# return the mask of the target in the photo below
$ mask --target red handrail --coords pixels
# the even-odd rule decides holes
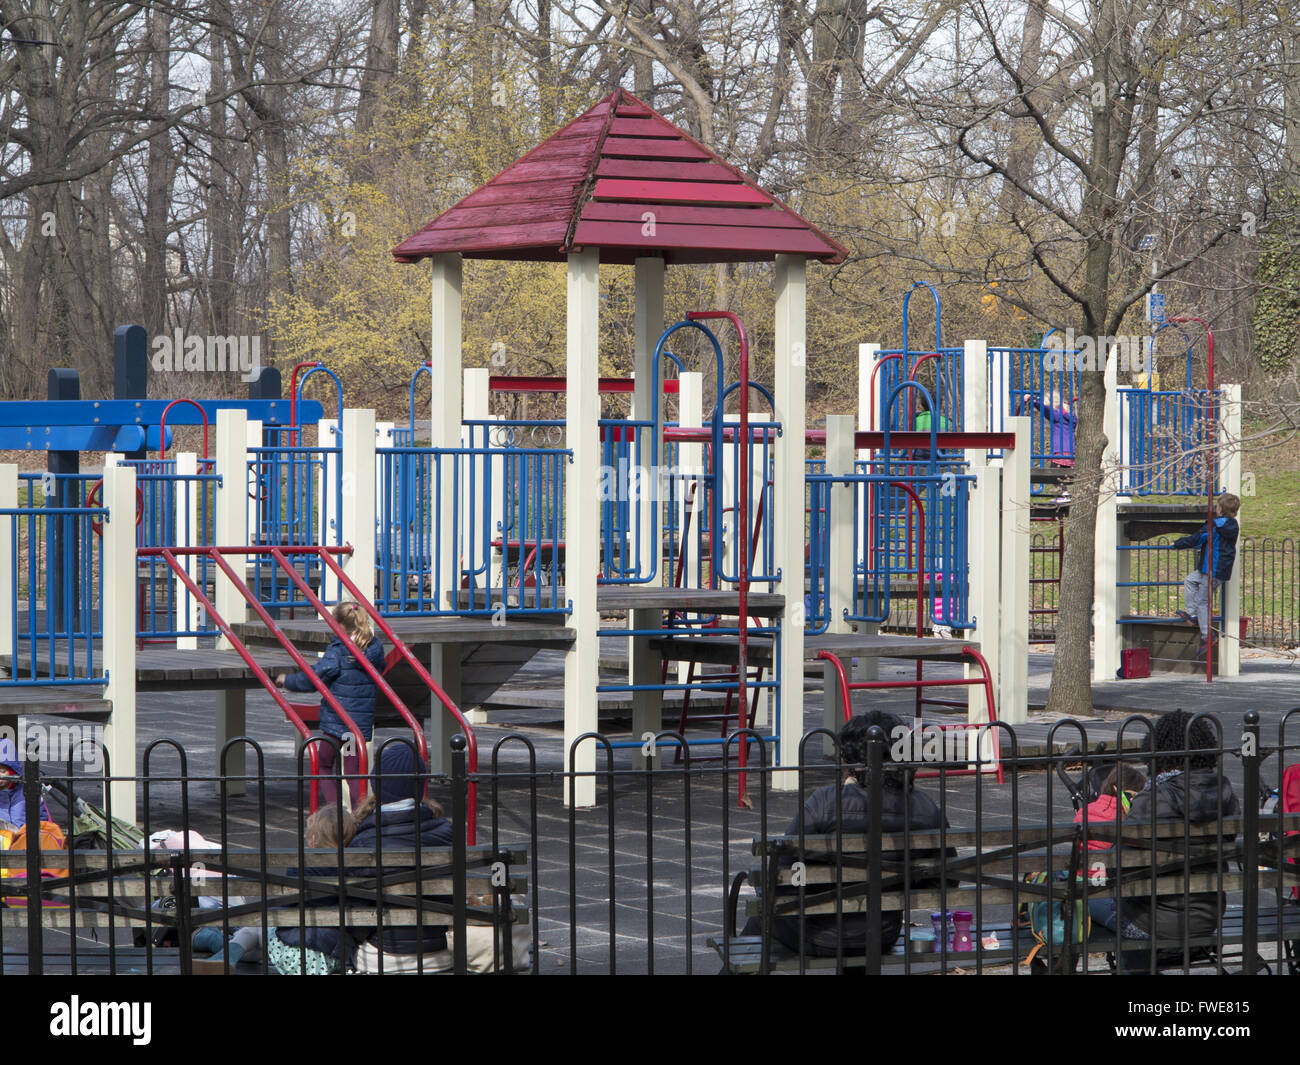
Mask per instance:
[[[195,597],[203,603],[209,616],[258,679],[275,700],[290,722],[307,742],[306,747],[308,754],[310,779],[309,790],[309,807],[313,813],[318,805],[319,756],[316,744],[312,742],[311,732],[271,679],[250,655],[245,645],[232,631],[203,591],[181,567],[175,557],[177,553],[194,554],[203,549],[139,548],[140,553],[159,555]]]
[[[322,549],[321,557],[325,564],[359,604],[363,606],[372,620],[389,639],[446,710],[460,725],[466,738],[468,770],[471,776],[468,786],[468,808],[467,845],[474,845],[476,840],[476,804],[477,786],[472,777],[478,770],[478,750],[476,737],[472,728],[460,710],[419,661],[368,599],[362,595],[331,554]]]
[[[206,412],[198,402],[188,398],[181,398],[172,401],[164,408],[160,416],[159,427],[159,461],[165,460],[166,454],[166,418],[169,411],[179,404],[188,404],[194,407],[199,413],[202,420],[203,436],[203,458],[206,462],[209,458],[209,424]]]
[[[1214,528],[1215,492],[1218,472],[1217,449],[1212,437],[1207,465],[1207,530],[1206,553],[1207,567],[1214,563]],[[1207,336],[1207,406],[1211,417],[1207,418],[1212,434],[1217,432],[1217,419],[1213,417],[1214,389],[1213,335],[1209,324],[1202,318],[1194,316],[1181,316],[1169,319],[1171,324],[1194,322],[1201,325]],[[1206,682],[1213,683],[1213,650],[1216,642],[1210,629],[1206,641]],[[1207,599],[1207,612],[1212,619],[1213,592]],[[1207,573],[1207,581],[1213,589],[1213,573]]]
[[[343,710],[241,579],[226,562],[223,555],[269,554],[288,574],[338,636],[347,636],[322,603],[287,562],[288,555],[313,555],[320,558],[387,637],[463,728],[467,739],[470,773],[477,772],[477,742],[469,723],[369,601],[338,565],[334,556],[353,552],[351,547],[310,545],[274,546],[139,548],[141,556],[162,556],[213,617],[216,624],[305,738],[311,733],[264,672],[252,659],[243,643],[226,625],[205,593],[193,581],[176,562],[176,555],[201,555],[212,558],[255,610],[259,618],[301,669],[308,674],[327,702],[339,715],[346,727],[360,740],[361,733],[347,713]],[[428,751],[421,727],[386,681],[356,649],[352,650],[362,666],[416,733],[418,749],[427,766]],[[476,783],[469,782],[469,821],[466,828],[468,844],[476,842]],[[360,757],[363,777],[369,769],[363,745]],[[319,766],[313,746],[309,750],[314,776]],[[314,810],[317,794],[313,780],[312,801]]]
[[[307,676],[323,699],[338,716],[357,743],[360,777],[358,798],[363,799],[367,790],[368,758],[364,735],[355,722],[275,622],[246,584],[226,561],[222,554],[232,549],[206,548],[204,553],[213,560],[244,598],[301,671]]]
[[[300,428],[297,422],[296,402],[298,393],[297,382],[299,371],[305,368],[319,368],[325,364],[318,360],[298,362],[292,367],[290,379],[290,446],[296,446],[300,438]]]
[[[989,726],[997,721],[990,674],[987,662],[978,650],[965,644],[960,651],[962,655],[970,659],[979,668],[980,676],[955,678],[908,681],[849,681],[842,660],[830,650],[819,650],[818,659],[829,662],[835,670],[840,690],[845,722],[851,719],[851,690],[894,689],[912,687],[919,693],[922,687],[938,686],[979,685],[984,687]],[[994,762],[999,785],[1004,782],[1004,772],[1000,757],[999,729],[991,727]],[[984,723],[968,723],[963,724],[934,726],[944,731],[951,729],[967,731],[980,728]],[[982,770],[959,769],[946,771],[947,775],[971,775]],[[933,776],[939,774],[931,772],[920,772],[916,776]]]
[[[363,670],[390,701],[415,735],[417,751],[423,763],[428,766],[428,747],[422,728],[409,709],[365,655],[364,649],[359,648],[328,608],[315,594],[299,573],[291,567],[287,559],[276,545],[271,545],[271,555],[284,569],[286,574],[326,623],[333,634],[341,640],[357,660]]]

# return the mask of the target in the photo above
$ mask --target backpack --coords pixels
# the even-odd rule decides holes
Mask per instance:
[[[1300,813],[1300,762],[1286,768],[1283,773],[1280,802],[1282,813]],[[1286,956],[1290,970],[1293,975],[1300,974],[1300,939],[1286,942]],[[1292,902],[1300,898],[1300,890],[1292,886],[1291,893]],[[1288,830],[1286,835],[1290,836],[1300,834],[1300,830]],[[1286,858],[1287,863],[1296,863],[1296,858]]]
[[[1050,954],[1053,958],[1053,972],[1073,969],[1081,951],[1066,950],[1067,944],[1083,944],[1092,930],[1092,918],[1070,879],[1070,874],[1063,871],[1053,876],[1043,873],[1024,873],[1024,883],[1037,884],[1058,883],[1065,896],[1028,904],[1028,924],[1036,942],[1024,962],[1035,971],[1048,971],[1047,960],[1036,957],[1042,949],[1050,944]],[[1079,854],[1077,842],[1073,864],[1076,870]],[[1083,876],[1075,873],[1075,883],[1079,883]]]
[[[38,845],[42,854],[51,851],[67,851],[66,840],[60,828],[55,822],[43,820],[40,824]],[[27,825],[14,829],[0,830],[0,850],[25,850],[27,846]],[[70,870],[66,867],[42,867],[41,874],[43,879],[68,878]],[[23,880],[26,876],[25,870],[7,867],[5,871],[7,878],[13,880]],[[26,904],[26,900],[22,895],[0,899],[4,905],[19,907]],[[67,904],[45,901],[44,906],[59,906]]]

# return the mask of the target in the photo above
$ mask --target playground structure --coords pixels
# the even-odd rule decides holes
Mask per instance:
[[[236,402],[61,399],[67,410],[0,409],[0,431],[30,430],[33,416],[56,428],[49,472],[0,471],[0,607],[1,717],[53,712],[107,722],[109,766],[135,765],[134,706],[137,690],[217,690],[216,741],[223,776],[242,774],[245,691],[266,689],[305,741],[314,708],[288,702],[270,680],[337,635],[327,606],[347,597],[365,606],[391,651],[378,675],[381,722],[410,730],[439,772],[453,733],[464,732],[475,771],[474,708],[543,647],[565,651],[565,742],[578,773],[595,774],[601,696],[622,693],[632,698],[632,736],[616,743],[653,765],[670,749],[792,766],[804,727],[804,670],[825,671],[827,728],[843,721],[853,689],[912,691],[918,718],[926,707],[963,711],[952,727],[968,729],[971,771],[1001,772],[989,721],[1023,722],[1027,711],[1031,517],[1060,514],[1058,465],[1073,458],[1051,426],[1052,395],[1073,396],[1069,368],[1053,368],[1050,348],[944,347],[938,292],[933,350],[910,348],[906,292],[902,348],[860,347],[858,416],[828,416],[824,430],[805,426],[805,261],[838,262],[845,250],[627,93],[617,91],[400,246],[397,258],[432,261],[432,360],[414,371],[407,427],[344,406],[344,382],[318,363],[293,368],[290,397]],[[564,378],[510,378],[461,365],[462,258],[494,256],[567,263],[567,370]],[[734,314],[703,310],[669,325],[663,309],[667,265],[719,261],[773,261],[776,299],[772,385],[749,379],[747,334]],[[1124,473],[1118,456],[1154,454],[1177,405],[1152,388],[1120,390],[1111,360],[1105,417],[1116,487],[1132,496],[1206,493],[1206,476],[1183,475],[1178,493],[1159,477]],[[1119,663],[1126,554],[1154,507],[1104,495],[1098,525],[1096,676],[1112,678]],[[632,379],[599,376],[599,263],[630,263],[636,272]],[[1186,440],[1232,438],[1237,392],[1210,388]],[[493,399],[514,391],[563,394],[563,419],[514,419],[493,410]],[[601,636],[627,638],[630,652],[626,683],[601,683]],[[696,736],[692,697],[725,694],[720,735]],[[204,455],[165,453],[177,424],[204,426]],[[114,452],[101,479],[69,467],[90,445]],[[428,377],[431,442],[416,446],[417,391]],[[144,330],[118,333],[120,364],[139,363]],[[312,377],[332,385],[335,416],[301,394]],[[915,680],[879,679],[881,658],[915,663]],[[1185,531],[1203,519],[1175,506],[1154,517]],[[1240,485],[1240,460],[1228,458],[1208,487]],[[593,805],[596,777],[578,777],[569,801]],[[627,396],[626,417],[602,417],[601,396]],[[556,184],[551,200],[524,195],[539,172]],[[925,662],[961,663],[964,675],[925,676]],[[1236,671],[1236,642],[1220,641],[1220,671]],[[130,782],[114,783],[116,809],[135,808]],[[966,686],[965,700],[927,698],[929,689]],[[1222,627],[1232,633],[1237,602],[1229,584]],[[665,697],[680,698],[680,717],[665,729]],[[737,381],[726,380],[724,346],[736,354]]]

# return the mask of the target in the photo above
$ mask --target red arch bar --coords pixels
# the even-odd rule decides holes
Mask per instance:
[[[490,379],[489,390],[497,392],[562,393],[567,392],[567,378],[559,376],[502,376],[492,375]],[[630,394],[634,392],[635,381],[630,378],[600,377],[598,391],[602,393]],[[679,380],[666,378],[663,382],[663,391],[667,394],[675,394],[679,392]]]

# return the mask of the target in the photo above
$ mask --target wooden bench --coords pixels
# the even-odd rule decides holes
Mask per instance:
[[[455,925],[460,907],[465,925],[494,928],[497,972],[515,971],[514,932],[528,921],[528,912],[511,898],[526,891],[527,881],[517,873],[528,859],[521,849],[466,847],[464,874],[456,876],[454,848],[426,847],[417,855],[410,848],[384,848],[382,876],[364,872],[376,866],[378,855],[372,850],[345,849],[345,869],[338,873],[338,850],[190,851],[188,864],[180,850],[43,852],[41,859],[48,870],[67,869],[67,875],[42,879],[36,898],[28,898],[25,851],[0,851],[0,896],[10,901],[0,909],[4,971],[45,969],[47,942],[66,936],[66,946],[50,955],[51,971],[102,971],[193,972],[192,934],[203,925],[231,931],[242,926],[389,930],[401,927]],[[25,950],[10,940],[14,928],[26,931]],[[261,967],[240,963],[234,971],[257,972]],[[157,940],[170,938],[175,947],[155,946]],[[210,900],[210,908],[199,908],[199,897]]]
[[[1080,825],[1022,825],[973,831],[953,829],[882,835],[879,848],[880,875],[874,884],[868,874],[873,855],[864,834],[844,834],[837,846],[833,835],[755,839],[751,851],[760,862],[733,880],[726,915],[726,936],[708,940],[731,973],[874,967],[861,947],[838,958],[800,955],[769,938],[765,960],[762,936],[739,936],[737,924],[741,888],[746,881],[760,888],[745,908],[749,916],[762,918],[902,911],[903,929],[892,951],[879,958],[880,971],[924,972],[981,969],[1019,964],[1038,942],[1027,924],[1014,919],[1023,904],[1070,899],[1070,864],[1075,855],[1090,876],[1087,899],[1151,897],[1153,851],[1159,862],[1153,886],[1158,897],[1208,891],[1255,892],[1253,928],[1259,944],[1300,941],[1300,906],[1288,900],[1290,889],[1300,883],[1300,866],[1282,864],[1281,858],[1300,855],[1300,835],[1282,835],[1300,828],[1300,815],[1260,814],[1256,830],[1280,834],[1282,842],[1258,843],[1257,864],[1273,866],[1249,876],[1242,870],[1244,817],[1225,818],[1221,824],[1156,823],[1090,824],[1089,836],[1098,840],[1122,834],[1119,849],[1089,851],[1081,847]],[[1185,945],[1193,963],[1221,964],[1231,955],[1224,949],[1247,941],[1247,910],[1241,905],[1230,907],[1216,933],[1156,942],[1158,968],[1183,968]],[[935,951],[929,913],[943,910],[972,912],[972,951]],[[1086,943],[1041,949],[1043,968],[1066,969],[1084,953],[1115,955],[1117,934],[1094,923]],[[1236,833],[1236,841],[1223,844],[1222,857],[1230,869],[1219,874],[1217,854],[1193,858],[1191,877],[1183,877],[1186,841],[1206,847],[1222,833]],[[912,853],[955,848],[957,857],[912,859],[906,864],[884,857],[911,847]],[[1065,878],[1047,883],[1026,883],[1025,874],[1048,871]],[[1119,940],[1122,950],[1149,950],[1151,940]],[[1283,962],[1294,972],[1300,963],[1289,946]],[[906,887],[921,881],[948,884],[943,889]],[[984,947],[982,939],[996,932],[997,946]],[[1075,891],[1082,900],[1085,887],[1076,881]],[[908,919],[920,910],[916,924]]]

